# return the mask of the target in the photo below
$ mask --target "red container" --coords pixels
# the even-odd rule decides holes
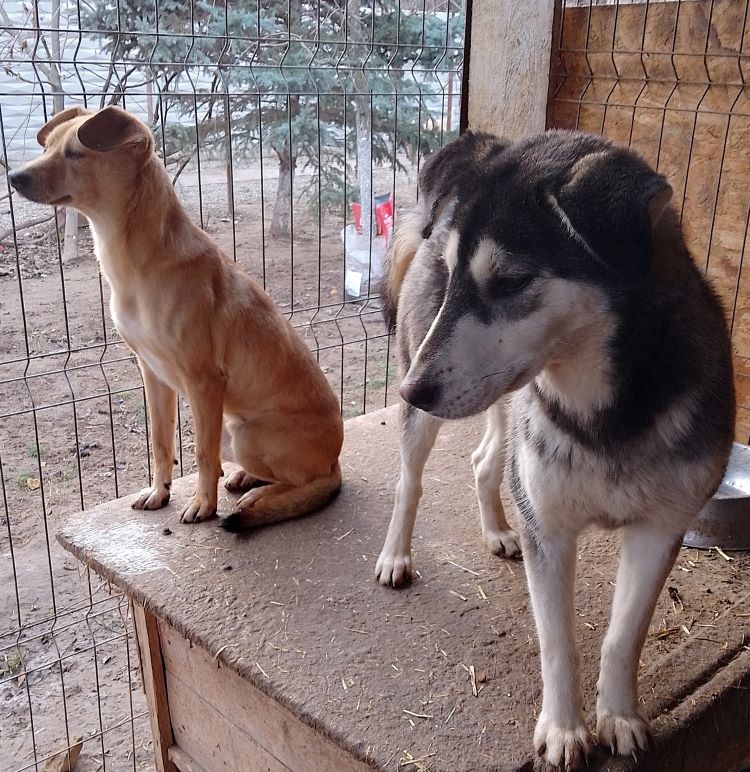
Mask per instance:
[[[393,219],[393,209],[390,194],[375,197],[375,211],[377,235],[384,237],[388,241],[392,229]]]
[[[354,217],[356,232],[362,234],[361,213],[361,204],[358,202],[352,202],[351,205],[352,213]]]
[[[388,240],[392,229],[393,219],[393,208],[390,193],[381,195],[375,197],[374,201],[375,207],[376,235],[381,236]],[[351,208],[357,233],[362,233],[361,206],[361,202],[351,202]]]

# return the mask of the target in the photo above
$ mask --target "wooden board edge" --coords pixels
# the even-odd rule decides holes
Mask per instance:
[[[169,758],[174,764],[180,772],[206,772],[203,767],[196,762],[177,745],[173,745],[168,748],[168,754]]]
[[[141,665],[143,685],[147,700],[154,747],[155,764],[157,772],[178,772],[178,768],[170,757],[169,751],[174,742],[171,724],[162,655],[157,618],[137,603],[133,602],[133,615]]]

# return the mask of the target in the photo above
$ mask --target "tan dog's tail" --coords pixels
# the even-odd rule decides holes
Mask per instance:
[[[405,276],[423,239],[423,215],[419,212],[412,212],[405,215],[394,232],[386,260],[385,273],[382,286],[384,298],[383,315],[387,326],[390,332],[395,328],[396,323],[399,293]]]
[[[222,520],[221,525],[227,531],[236,532],[259,526],[302,516],[319,510],[335,498],[341,487],[341,467],[337,462],[329,475],[317,478],[301,486],[292,486],[282,483],[274,483],[253,489],[251,500],[240,509]]]

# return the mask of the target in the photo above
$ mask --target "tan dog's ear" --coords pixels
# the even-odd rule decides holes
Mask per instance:
[[[142,143],[144,150],[151,148],[152,142],[151,132],[145,124],[124,110],[116,106],[109,106],[93,115],[78,128],[77,137],[83,146],[92,150],[100,152],[107,152],[126,145]]]
[[[47,138],[52,130],[59,125],[80,116],[89,114],[91,112],[80,106],[76,106],[61,111],[56,114],[41,128],[37,134],[37,140],[40,146],[45,146]]]

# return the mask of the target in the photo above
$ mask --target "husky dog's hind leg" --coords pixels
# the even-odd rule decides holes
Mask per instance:
[[[507,436],[507,425],[506,406],[504,401],[498,401],[487,410],[487,427],[484,437],[472,456],[472,465],[474,470],[476,491],[480,512],[482,535],[488,550],[494,554],[507,557],[519,557],[521,552],[519,539],[511,529],[506,519],[500,493],[500,486],[503,480],[506,458]]]

